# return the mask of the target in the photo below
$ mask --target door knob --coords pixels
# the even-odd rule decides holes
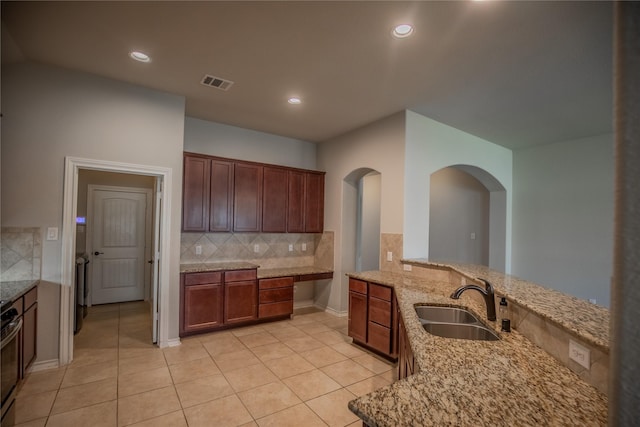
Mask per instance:
[[[99,254],[104,254],[104,252],[100,252],[96,251],[94,253],[95,256],[101,255]]]

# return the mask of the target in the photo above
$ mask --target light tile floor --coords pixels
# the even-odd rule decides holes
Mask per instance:
[[[347,320],[316,310],[301,310],[292,319],[184,338],[181,346],[163,349],[152,346],[149,306],[141,301],[92,307],[81,331],[75,337],[74,360],[69,366],[30,374],[21,385],[16,402],[16,422],[22,427],[65,426],[151,426],[155,427],[244,426],[362,426],[361,421],[346,407],[349,400],[396,381],[395,366],[353,345],[347,334]]]

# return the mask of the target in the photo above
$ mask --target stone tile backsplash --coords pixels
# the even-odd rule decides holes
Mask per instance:
[[[42,242],[42,229],[35,227],[26,228],[18,227],[2,227],[0,232],[1,244],[0,248],[1,254],[1,260],[0,277],[2,281],[9,281],[39,279],[41,272]]]
[[[296,233],[181,233],[181,263],[206,263],[230,261],[244,261],[254,263],[264,268],[291,267],[313,265],[330,268],[333,266],[333,232],[325,232],[320,234]],[[198,245],[201,253],[197,253]]]

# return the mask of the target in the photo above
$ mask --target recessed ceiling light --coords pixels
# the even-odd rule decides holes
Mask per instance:
[[[132,59],[133,59],[140,62],[144,62],[146,63],[151,61],[151,58],[146,54],[142,52],[138,51],[133,51],[129,54]]]
[[[402,25],[398,25],[392,30],[392,35],[397,38],[404,38],[410,36],[413,32],[413,28],[411,25],[407,24],[400,24]]]
[[[296,105],[299,104],[301,104],[301,99],[297,97],[291,97],[288,99],[288,103]]]

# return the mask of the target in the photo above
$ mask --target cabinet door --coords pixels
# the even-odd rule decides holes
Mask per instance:
[[[239,163],[235,163],[234,168],[234,231],[259,232],[261,227],[262,205],[262,194],[263,166],[250,164]]]
[[[263,173],[263,188],[262,211],[262,232],[276,232],[283,233],[287,231],[287,192],[288,174],[287,169],[265,166]]]
[[[348,335],[354,339],[363,343],[366,343],[367,335],[367,296],[359,293],[350,291],[349,294],[348,328]]]
[[[306,173],[305,180],[305,187],[304,222],[304,231],[311,233],[320,233],[323,231],[324,209],[324,173]]]
[[[225,312],[224,319],[225,323],[234,323],[257,319],[257,284],[255,280],[252,281],[245,281],[229,283],[225,283]]]
[[[233,177],[234,163],[218,160],[211,160],[211,180],[209,230],[217,232],[228,232],[233,230]]]
[[[204,232],[208,230],[209,222],[210,173],[210,168],[211,162],[209,159],[185,155],[183,167],[183,194],[182,227],[183,231],[200,231]]]
[[[36,359],[37,323],[37,303],[34,304],[25,311],[23,315],[22,352],[22,371],[23,377],[30,364]]]
[[[288,193],[287,216],[287,232],[300,233],[304,232],[304,199],[305,173],[298,171],[288,171]]]
[[[184,320],[184,332],[189,332],[200,331],[214,328],[223,325],[223,285],[220,283],[211,283],[207,284],[187,285],[183,287],[183,296],[184,306],[183,310]]]

